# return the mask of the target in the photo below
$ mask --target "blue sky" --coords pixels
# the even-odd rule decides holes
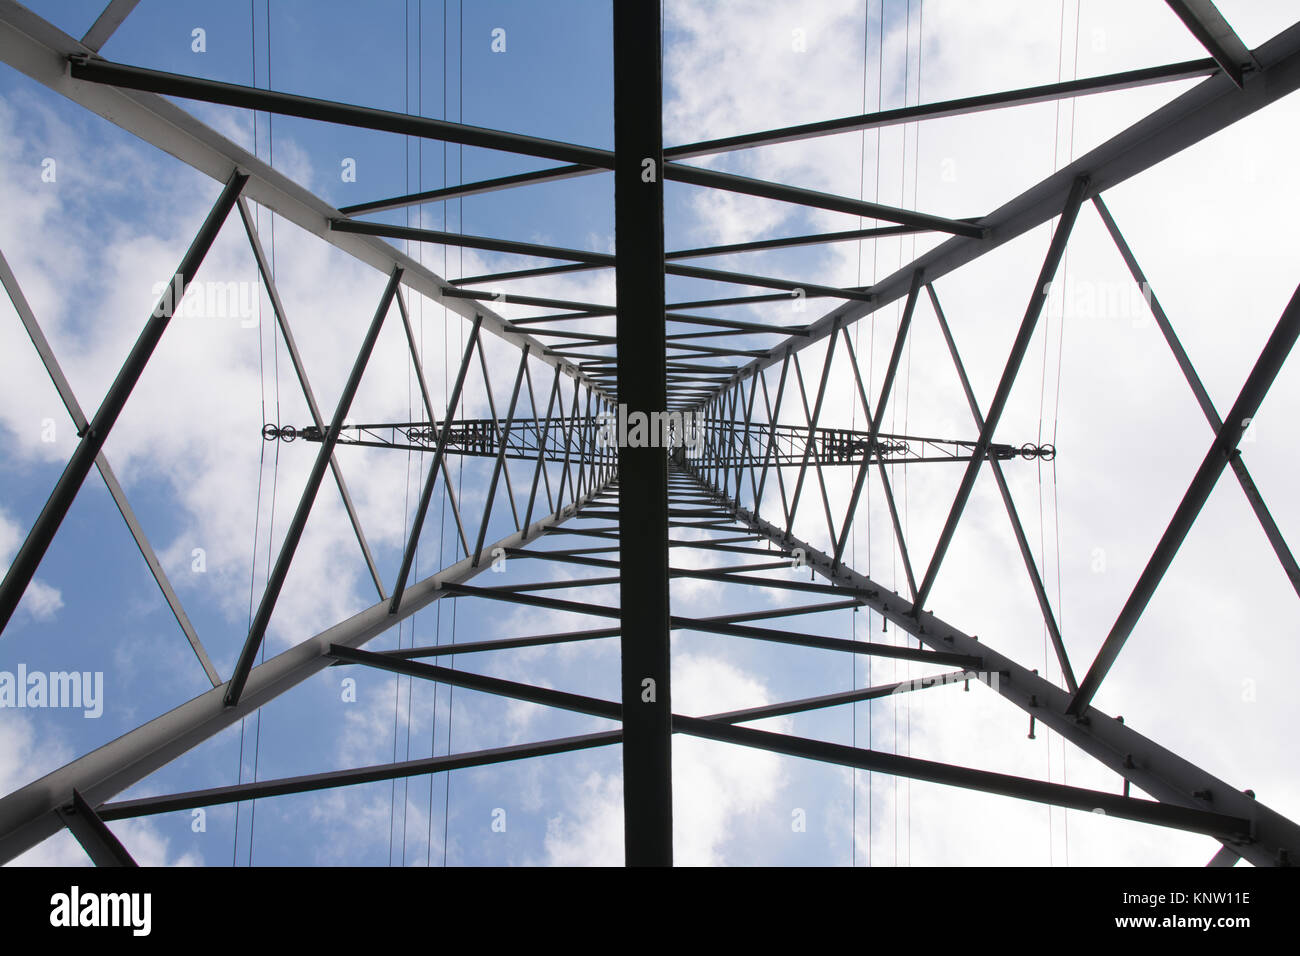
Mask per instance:
[[[365,6],[257,0],[247,6],[144,1],[102,51],[110,60],[245,84],[272,88],[601,147],[613,146],[608,3],[467,3],[386,3]],[[1082,3],[1077,52],[1042,5],[886,4],[884,67],[879,69],[879,4],[859,5],[667,6],[665,115],[667,143],[1201,56],[1163,4]],[[198,316],[175,322],[105,450],[218,670],[228,676],[247,627],[251,586],[263,582],[310,464],[313,445],[263,446],[263,421],[303,425],[309,418],[264,297],[258,317]],[[1076,669],[1089,661],[1211,437],[1153,326],[1138,315],[1096,316],[1075,299],[1040,333],[997,440],[1019,443],[1061,431],[1058,469],[1009,468],[1018,505],[1054,584]],[[1,244],[84,408],[92,410],[221,185],[6,67],[0,73]],[[768,755],[677,739],[678,860],[695,863],[1202,862],[1215,851],[1210,840]],[[618,750],[604,749],[424,778],[209,810],[202,833],[187,812],[116,826],[127,846],[149,862],[424,864],[519,864],[620,861]],[[1170,579],[1098,703],[1153,737],[1295,817],[1300,790],[1277,766],[1286,751],[1274,728],[1297,714],[1278,694],[1293,650],[1270,625],[1294,599],[1237,490],[1225,479]],[[46,599],[19,612],[0,644],[0,668],[104,671],[107,707],[97,721],[60,709],[3,715],[0,790],[7,792],[204,691],[208,685],[98,476],[91,474],[36,576]],[[1293,208],[1280,142],[1294,137],[1296,105],[1286,101],[1107,196],[1222,411],[1229,404],[1295,283],[1295,252],[1259,233],[1224,247],[1221,230],[1239,206]],[[124,794],[160,793],[446,753],[467,750],[607,728],[607,722],[350,668],[330,668]],[[1051,105],[721,156],[707,165],[956,217],[984,213],[1189,86],[1190,82],[1083,101],[1061,114]],[[184,102],[209,125],[265,159],[335,206],[542,167],[541,161],[286,118]],[[1111,790],[1119,783],[1046,734],[1030,746],[1022,714],[989,694],[952,689],[763,723],[758,726]],[[328,416],[386,278],[262,209],[257,221],[313,385]],[[696,715],[919,675],[926,671],[880,660],[870,669],[829,653],[687,633],[674,638],[674,706]],[[932,608],[1050,677],[1041,625],[992,482],[983,477]],[[74,431],[7,301],[0,308],[6,386],[0,432],[0,552],[11,556],[73,449]],[[370,218],[587,249],[613,249],[612,181],[601,175]],[[937,285],[978,395],[986,403],[1048,240],[1044,227]],[[275,654],[377,599],[328,477],[266,645]],[[857,218],[670,186],[668,248],[858,226]],[[403,452],[344,448],[339,454],[384,578],[391,583],[423,467]],[[931,315],[920,309],[890,428],[973,438],[974,429]],[[595,619],[447,599],[369,645],[370,650],[599,626]],[[936,240],[922,237],[709,260],[699,264],[848,285],[872,281]],[[617,696],[618,644],[608,640],[458,658],[457,666],[611,698]],[[1300,511],[1285,495],[1294,452],[1282,438],[1300,386],[1291,370],[1266,403],[1250,465],[1283,530],[1300,528]],[[349,419],[421,417],[394,310]],[[941,467],[896,474],[914,550],[927,557],[960,476]],[[435,397],[455,375],[467,323],[413,294],[410,305]],[[860,512],[856,566],[902,591],[902,576],[878,489]],[[1090,289],[1124,284],[1123,269],[1093,216],[1081,218],[1067,268]],[[718,614],[753,608],[745,588],[675,582],[674,613]],[[257,270],[233,216],[199,278],[255,283]],[[409,253],[446,277],[524,267],[531,260],[433,247]],[[879,384],[898,310],[853,329],[866,380]],[[586,272],[518,287],[537,294],[611,303],[612,275]],[[797,618],[801,630],[899,641],[864,610]],[[1285,5],[1220,5],[1251,46],[1288,25]],[[454,535],[439,492],[421,543],[420,574],[455,560]],[[85,32],[100,3],[31,3],[70,35]],[[833,424],[862,423],[842,356],[830,389]],[[457,462],[462,509],[477,517],[489,467]],[[503,406],[518,352],[488,340],[494,399]],[[732,286],[670,278],[668,300],[734,294]],[[539,580],[537,564],[517,559],[484,585]],[[81,851],[64,835],[33,858],[74,863]],[[789,304],[716,313],[784,323]],[[813,499],[796,529],[814,541],[826,531]],[[1209,180],[1218,187],[1197,216],[1179,202]],[[817,346],[800,357],[812,390],[825,353]],[[514,530],[499,498],[486,541]],[[1227,628],[1240,656],[1224,667],[1215,651]],[[550,390],[549,368],[532,364],[540,402]],[[487,414],[475,368],[467,402]],[[341,700],[342,676],[357,678],[357,702]],[[614,605],[609,587],[572,595]],[[810,51],[791,50],[791,31],[805,30]],[[45,157],[58,163],[55,183],[39,179]],[[491,51],[493,29],[506,30],[506,52]],[[205,29],[206,52],[192,51],[192,29]],[[356,160],[356,183],[339,176],[346,158]],[[794,810],[807,811],[806,832],[790,828]],[[1234,750],[1223,725],[1251,743]]]

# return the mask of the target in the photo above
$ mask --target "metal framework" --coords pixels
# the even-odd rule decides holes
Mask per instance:
[[[809,437],[808,429],[782,423],[746,434],[731,423],[701,422],[693,439],[684,436],[689,424],[673,425],[668,439],[685,450],[691,443],[702,447],[703,456],[726,467],[742,467],[749,459],[767,460],[780,465],[800,465],[806,457],[814,467],[872,462],[914,464],[971,460],[977,449],[977,441],[925,437],[840,428],[816,428]],[[616,460],[620,424],[615,415],[606,415],[591,429],[587,418],[511,419],[451,419],[443,453],[474,457],[561,461],[567,456],[586,456],[598,462],[611,463]],[[441,423],[433,422],[345,424],[332,436],[335,444],[417,451],[436,451],[441,435]],[[1028,443],[1019,446],[991,443],[983,451],[984,457],[1004,462],[1015,458],[1053,460],[1055,447]],[[313,425],[302,427],[266,425],[262,433],[267,440],[325,442],[330,430]],[[629,429],[622,423],[624,441]]]
[[[8,263],[0,256],[0,279],[79,432],[76,450],[0,585],[0,629],[9,621],[91,468],[97,466],[212,689],[0,800],[0,859],[9,860],[66,826],[98,865],[133,863],[105,822],[616,745],[622,752],[627,863],[672,864],[672,738],[676,734],[1192,831],[1221,843],[1212,863],[1288,864],[1300,850],[1300,826],[1164,748],[1091,703],[1224,470],[1231,468],[1298,596],[1300,570],[1237,447],[1300,333],[1300,288],[1287,307],[1230,409],[1220,418],[1157,298],[1149,306],[1213,432],[1202,462],[1094,661],[1072,660],[1005,476],[1015,458],[1054,458],[1055,447],[993,441],[1077,220],[1094,206],[1138,285],[1147,280],[1103,200],[1104,192],[1300,88],[1300,22],[1251,52],[1208,1],[1168,3],[1210,54],[1207,59],[668,147],[663,146],[659,3],[613,4],[615,149],[608,150],[112,63],[96,54],[136,4],[113,0],[80,42],[10,0],[0,0],[0,60],[226,185],[175,272],[181,286],[196,275],[221,226],[237,208],[312,420],[303,426],[266,425],[266,440],[305,439],[314,462],[231,675],[218,675],[103,454],[103,446],[178,305],[165,292],[96,412],[83,413]],[[724,173],[682,161],[728,151],[1193,78],[1188,91],[983,217],[959,220]],[[117,795],[220,731],[329,666],[365,667],[617,721],[618,729],[498,748],[126,800]],[[746,723],[953,683],[980,683],[1123,778],[1121,795],[745,727]],[[545,159],[561,166],[334,209],[165,98],[204,101]],[[938,676],[699,716],[674,712],[670,682],[670,635],[674,630],[940,666]],[[982,468],[992,472],[1061,672],[1059,686],[925,609]],[[328,421],[310,383],[249,206],[257,202],[389,276],[360,341],[340,343],[354,361]],[[610,254],[382,224],[357,217],[452,198],[612,172],[617,252]],[[989,404],[978,402],[933,283],[1033,228],[1055,220],[1053,236]],[[373,606],[257,664],[264,636],[327,472],[337,488],[377,594]],[[871,228],[664,251],[664,180],[870,217]],[[947,235],[943,242],[869,287],[846,288],[682,264],[688,259],[918,232]],[[932,306],[970,411],[973,438],[953,440],[894,434],[883,429],[914,314],[923,297]],[[381,575],[344,478],[346,447],[418,451],[425,475],[395,580]],[[590,629],[375,652],[364,644],[444,597],[561,611],[603,619]],[[618,694],[592,697],[431,663],[444,656],[617,638],[623,660]],[[418,379],[423,418],[405,423],[349,424],[350,409],[384,323],[400,319]],[[929,558],[909,546],[891,483],[891,465],[963,462],[959,486]],[[427,383],[405,300],[418,293],[473,323],[448,399],[437,403]],[[902,596],[849,566],[845,556],[873,470],[882,485],[908,587]],[[390,238],[553,259],[561,263],[447,281],[396,249]],[[681,577],[791,594],[799,603],[706,618],[673,615],[668,584]],[[866,607],[916,640],[915,647],[844,639],[798,630],[797,616]],[[497,284],[594,269],[614,270],[617,303],[591,303],[496,291]],[[904,306],[877,399],[863,378],[849,327],[898,301]],[[434,493],[448,496],[463,559],[420,579],[413,565]],[[728,305],[788,301],[792,294],[835,304],[807,325],[765,324],[697,314]],[[447,465],[452,455],[493,462],[480,515],[463,513]],[[765,292],[686,302],[667,301],[666,275],[721,282]],[[499,553],[546,571],[531,585],[489,586],[473,581]],[[548,590],[620,584],[617,604],[548,596]],[[853,476],[847,509],[833,511],[825,470],[835,465]],[[480,377],[491,409],[486,419],[463,412],[464,388]],[[824,425],[829,404],[855,405],[864,429]],[[518,365],[489,367],[485,335],[518,349]],[[734,556],[734,566],[701,569],[676,559],[690,551]],[[643,442],[610,423],[640,415],[652,424]],[[503,301],[546,311],[510,321],[490,307]],[[830,387],[836,355],[853,370],[847,390]],[[830,547],[818,548],[796,522],[822,524]],[[821,580],[766,574],[796,561]],[[493,517],[507,515],[512,532],[488,542]],[[558,575],[573,566],[601,574],[574,583]],[[820,369],[800,359],[813,344],[825,346]],[[550,367],[551,381],[534,382],[535,362]]]

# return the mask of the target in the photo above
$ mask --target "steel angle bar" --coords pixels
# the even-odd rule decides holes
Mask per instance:
[[[1070,704],[1069,712],[1077,716],[1085,711],[1138,621],[1230,459],[1240,454],[1237,446],[1300,334],[1300,287],[1297,287],[1212,443],[1178,507]]]
[[[390,603],[390,613],[396,614],[400,607],[405,586],[413,564],[421,530],[432,498],[433,491],[445,453],[450,432],[451,422],[460,401],[461,393],[471,360],[477,346],[481,322],[477,317],[472,327],[466,348],[448,404],[447,413],[440,430],[437,447],[423,486]]]
[[[225,701],[227,706],[234,706],[238,701],[251,670],[303,534],[337,439],[372,353],[384,321],[392,305],[401,277],[401,268],[394,268],[359,350],[332,419],[283,540],[275,563],[269,572],[263,593],[232,675],[226,686]]]
[[[689,258],[698,258],[747,252],[858,240],[910,234],[927,230],[914,226],[893,225],[881,227],[760,240],[714,246],[675,250],[666,253],[666,259],[672,261]]]
[[[507,240],[383,223],[375,223],[344,219],[330,222],[330,230],[366,235],[410,240],[437,244],[540,257],[562,259],[602,266],[614,266],[614,255]]]
[[[983,241],[959,235],[949,239],[872,285],[872,303],[843,303],[812,324],[810,335],[793,338],[773,349],[768,358],[755,360],[734,374],[736,378],[748,377],[783,360],[785,347],[800,350],[830,334],[836,318],[845,326],[906,296],[914,270],[921,268],[931,283],[1060,214],[1075,181],[1083,174],[1090,178],[1085,199],[1109,189],[1294,92],[1300,85],[1300,23],[1295,23],[1256,49],[1253,54],[1260,67],[1257,75],[1239,89],[1226,74],[1216,73],[978,220],[989,232]]]
[[[246,200],[241,196],[238,203],[238,209],[278,326],[284,341],[314,424],[318,428],[323,430],[325,424],[292,331],[257,230],[254,218]],[[331,454],[329,461],[331,471],[378,594],[381,599],[387,596],[383,584],[350,494],[335,455]]]
[[[622,742],[622,730],[611,730],[532,743],[346,770],[335,771],[122,801],[102,805],[99,810],[100,819],[123,819],[262,798],[428,774],[587,749]],[[964,672],[958,671],[932,680],[904,682],[712,715],[704,719],[727,723],[736,723],[798,713],[927,688],[962,679]]]
[[[553,419],[552,415],[556,399],[559,394],[560,368],[556,367],[554,378],[545,416],[545,423],[538,435],[538,454],[531,485],[529,499],[525,514],[525,526],[530,521],[536,499],[540,475],[544,481],[548,504],[554,510],[554,506],[549,478],[545,467],[547,442]],[[530,400],[536,410],[536,404],[532,396],[531,377],[526,373],[530,392]]]
[[[87,49],[97,53],[111,37],[138,4],[140,0],[110,0],[81,40],[81,44]]]
[[[523,647],[546,646],[619,636],[619,628],[603,628],[510,638],[505,638],[449,644],[429,645],[379,652],[388,656],[404,659],[414,659],[447,655],[457,655]]]
[[[921,269],[913,273],[910,289],[895,337],[875,413],[871,411],[861,379],[856,356],[846,329],[842,329],[864,414],[868,416],[868,448],[873,447],[878,439],[885,410],[887,406],[915,309],[922,280]],[[863,486],[869,472],[869,461],[864,461],[855,481],[839,536],[836,542],[834,557],[837,562],[842,558]],[[905,557],[905,565],[912,594],[916,595],[916,588],[909,562]],[[900,527],[895,515],[894,522],[896,536],[901,549],[906,552]],[[891,514],[895,512],[892,495],[888,490],[888,482],[882,466],[881,476],[886,485]]]
[[[928,677],[917,678],[864,688],[790,701],[780,704],[765,705],[713,715],[705,719],[731,724],[794,714],[899,695],[981,678],[978,673],[964,670],[958,670]]]
[[[262,89],[138,67],[75,54],[70,57],[70,74],[74,79],[116,87],[320,121],[550,159],[562,162],[609,167],[612,163],[608,151],[414,115]]]
[[[86,801],[80,792],[73,788],[71,805],[58,808],[58,815],[97,867],[134,867],[139,866],[120,841],[105,824],[103,820]]]
[[[150,797],[105,804],[99,808],[103,819],[123,819],[232,803],[283,795],[301,793],[488,765],[615,744],[621,740],[621,731],[616,730],[556,739],[534,744],[523,744],[346,770],[334,771],[178,793],[160,797]]]
[[[932,650],[794,632],[697,618],[674,617],[670,620],[674,629],[686,630],[786,644],[816,649],[924,663],[980,669],[984,666],[983,657],[942,650]]]
[[[986,228],[982,225],[856,199],[741,176],[717,170],[666,161],[664,165],[664,177],[669,180],[833,211],[977,239],[984,238]]]
[[[475,560],[482,560],[478,550],[483,544],[500,476],[504,472],[506,483],[507,498],[516,530],[521,526],[508,470],[505,466],[506,453],[508,449],[510,433],[513,427],[516,407],[522,384],[528,356],[527,347],[522,351],[504,428],[497,417],[496,408],[484,351],[481,347],[478,356],[491,415],[491,424],[499,447],[488,496],[486,500],[476,545]]]
[[[21,545],[0,586],[0,633],[7,625],[61,524],[168,325],[184,289],[193,279],[248,179],[244,173],[237,172],[232,175],[199,230],[96,411],[36,521]]]
[[[1100,196],[1094,196],[1093,202],[1152,313],[1212,430],[1218,432],[1223,422],[1176,334],[1168,317],[1147,280],[1132,251]],[[1296,592],[1300,596],[1300,567],[1271,514],[1242,458],[1234,454],[1229,463],[1261,525],[1270,544]]]
[[[242,195],[271,209],[291,222],[388,276],[396,265],[403,269],[403,284],[470,321],[480,315],[485,329],[519,347],[529,341],[544,363],[558,367],[567,363],[541,352],[542,345],[487,307],[444,295],[446,281],[381,238],[349,234],[328,228],[341,212],[162,96],[74,79],[69,74],[69,56],[86,53],[82,44],[13,0],[0,0],[0,58],[31,78],[224,184],[236,169],[250,176]]]
[[[73,789],[79,790],[94,807],[139,782],[150,774],[332,664],[326,653],[330,645],[362,646],[406,618],[451,593],[445,585],[469,580],[482,571],[465,558],[453,565],[411,585],[397,614],[390,614],[388,601],[382,601],[252,668],[238,704],[226,707],[223,687],[210,690],[0,799],[0,863],[10,860],[54,834],[63,824],[56,811],[70,801]],[[490,547],[511,548],[525,545],[570,518],[561,510],[497,542]]]
[[[400,208],[487,193],[537,183],[558,181],[607,171],[600,168],[579,164],[528,172],[452,186],[342,207],[339,211],[345,217]]]
[[[397,302],[402,320],[412,364],[417,377],[417,382],[428,419],[431,423],[437,420],[424,372],[423,365],[404,299],[399,288],[397,292]],[[467,555],[471,553],[454,489],[454,483],[448,469],[444,455],[441,465],[441,471],[444,481],[444,487],[462,547]],[[381,586],[380,597],[384,598],[388,596]],[[528,349],[529,345],[525,343],[524,350]]]
[[[160,562],[102,449],[95,457],[95,464],[163,595],[213,687],[219,685],[221,679]],[[79,434],[84,434],[88,428],[88,421],[8,263],[0,250],[0,283],[6,290]]]
[[[1245,83],[1245,70],[1258,68],[1249,50],[1230,26],[1211,0],[1167,0],[1168,5],[1239,88]]]
[[[1077,690],[1077,684],[1054,613],[1028,540],[1020,520],[1000,463],[996,458],[990,458],[990,463],[1024,563],[1040,607],[1066,685],[1072,691]],[[983,429],[984,421],[943,311],[932,285],[926,285],[942,333],[946,342],[977,428]]]
[[[910,602],[842,564],[835,565],[831,556],[798,539],[786,540],[782,529],[729,502],[740,523],[784,547],[802,547],[811,570],[829,581],[868,590],[875,588],[879,594],[863,599],[868,606],[932,650],[968,654],[981,660],[980,671],[1007,675],[989,686],[1017,707],[1157,800],[1182,807],[1213,811],[1249,821],[1250,835],[1228,840],[1233,849],[1254,865],[1269,866],[1295,859],[1300,847],[1300,826],[1256,800],[1254,795],[1235,788],[1145,737],[1129,725],[1090,706],[1077,716],[1067,713],[1072,694],[932,614],[915,608]]]
[[[665,156],[671,160],[789,142],[834,134],[907,124],[923,120],[965,115],[989,110],[1033,104],[1207,76],[1215,72],[1216,66],[1213,60],[1201,59],[1007,91],[898,108],[862,115],[805,124],[774,130],[740,135],[665,149]]]
[[[1227,845],[1223,845],[1205,866],[1210,867],[1232,867],[1241,859],[1240,855],[1233,849]]]
[[[378,669],[485,693],[568,710],[613,720],[621,720],[623,707],[616,702],[503,679],[390,656],[333,644],[327,652],[333,658]]]
[[[787,533],[791,532],[795,518],[813,443],[813,439],[821,413],[834,356],[836,339],[833,334],[828,341],[822,373],[812,413],[808,420],[808,434],[802,464],[799,471],[787,516],[786,529]],[[801,393],[804,399],[805,414],[807,415],[807,403],[801,374],[798,367],[798,359],[795,355],[797,375]]]
[[[1018,332],[1014,341],[980,433],[976,452],[965,470],[957,495],[941,532],[929,565],[916,596],[917,609],[924,607],[966,504],[973,489],[980,464],[999,422],[1046,301],[1088,185],[1087,177],[1079,177],[1075,182],[1067,199]]]
[[[871,301],[870,293],[864,289],[840,288],[793,280],[700,267],[680,265],[664,265],[666,274],[689,278],[717,281],[734,284],[781,289],[795,293],[816,294],[821,296],[863,301]]]
[[[782,754],[1049,804],[1089,812],[1100,811],[1108,816],[1203,833],[1230,840],[1249,838],[1250,823],[1247,819],[1207,809],[1192,808],[987,771],[743,727],[737,727],[697,718],[675,718],[674,725],[679,732]]]

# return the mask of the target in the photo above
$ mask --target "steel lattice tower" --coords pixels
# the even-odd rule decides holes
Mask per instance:
[[[0,799],[0,857],[8,861],[67,826],[98,865],[132,862],[107,824],[117,820],[607,747],[621,748],[626,862],[637,866],[673,863],[673,736],[680,735],[1205,834],[1222,845],[1212,862],[1286,865],[1300,849],[1300,828],[1231,782],[1219,780],[1092,703],[1223,472],[1233,472],[1297,594],[1300,572],[1237,447],[1300,334],[1300,289],[1290,301],[1228,410],[1217,412],[1155,295],[1146,299],[1214,435],[1094,660],[1072,659],[1005,475],[1020,458],[1053,458],[1052,446],[993,441],[1079,216],[1098,215],[1139,287],[1147,280],[1104,200],[1105,192],[1300,88],[1300,22],[1250,51],[1209,0],[1168,0],[1209,58],[665,148],[660,3],[613,4],[614,150],[601,149],[116,63],[97,54],[136,1],[113,0],[80,41],[9,0],[0,0],[0,60],[221,183],[225,187],[97,409],[82,411],[9,265],[0,257],[0,279],[79,431],[75,452],[0,585],[0,625],[8,623],[91,469],[98,468],[208,678],[212,689]],[[313,463],[231,673],[218,674],[112,473],[102,448],[170,322],[177,299],[237,211],[312,421],[267,424],[266,441],[300,441]],[[717,171],[689,160],[729,151],[1181,80],[1197,81],[1184,93],[980,218],[959,220]],[[180,756],[332,665],[370,669],[615,721],[618,729],[385,764],[131,799],[118,796]],[[997,696],[1123,779],[1107,792],[748,727],[750,722],[955,684]],[[166,98],[172,97],[543,159],[545,169],[336,209]],[[673,709],[670,636],[674,630],[935,666],[925,677],[734,711],[689,715]],[[1060,670],[1054,682],[926,608],[981,470],[993,476]],[[339,396],[314,393],[259,233],[252,204],[259,204],[389,277],[359,342],[346,342],[351,370]],[[381,223],[363,216],[440,200],[612,172],[617,251],[603,253]],[[372,606],[259,663],[267,629],[319,494],[336,484],[379,598]],[[989,403],[977,399],[934,283],[1041,225],[1053,232]],[[872,228],[666,251],[664,181],[855,215],[874,221]],[[870,286],[847,288],[685,264],[694,258],[921,233],[943,240]],[[353,445],[418,453],[423,476],[396,576],[383,574],[352,503],[337,450]],[[891,393],[918,309],[933,310],[970,412],[958,438],[898,433],[887,427]],[[593,628],[376,652],[364,645],[444,598],[602,618]],[[598,697],[476,673],[441,657],[616,638],[622,651],[619,694]],[[419,382],[419,412],[412,421],[353,424],[352,405],[382,330],[400,323]],[[930,557],[907,540],[888,466],[903,463],[960,469],[961,479]],[[417,294],[464,318],[470,330],[445,402],[427,384],[407,301]],[[851,540],[872,477],[879,478],[907,588],[901,594],[851,565]],[[565,264],[448,281],[397,248],[390,239],[554,259]],[[673,613],[668,586],[677,578],[762,589],[768,606],[745,612],[692,618]],[[616,275],[617,306],[492,291],[501,282],[604,269]],[[850,329],[896,303],[903,307],[883,381],[865,382]],[[435,495],[448,495],[463,558],[433,572],[417,571],[417,550]],[[914,640],[901,644],[826,636],[798,626],[804,615],[859,609]],[[835,304],[805,325],[761,324],[699,314],[732,304],[785,303],[793,296]],[[472,458],[489,470],[481,515],[457,506],[449,463]],[[668,302],[666,275],[768,290],[726,299]],[[493,587],[480,576],[501,559],[530,568],[530,583]],[[850,476],[847,509],[833,511],[826,483],[830,471]],[[548,310],[534,320],[508,320],[492,307],[501,301]],[[620,599],[611,604],[553,589],[618,586]],[[486,417],[469,415],[462,393],[481,384],[491,407]],[[862,427],[846,427],[831,407],[854,408]],[[513,362],[489,361],[488,344],[511,347]],[[676,560],[699,551],[723,564]],[[837,392],[832,369],[852,371]]]

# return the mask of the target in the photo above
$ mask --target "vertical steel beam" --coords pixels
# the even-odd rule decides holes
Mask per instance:
[[[621,678],[624,721],[623,762],[625,848],[627,865],[672,865],[671,703],[669,677],[668,497],[668,457],[664,447],[618,448],[619,528],[622,567],[621,602]],[[664,413],[667,399],[663,205],[661,3],[616,3],[613,7],[615,178],[618,399],[631,413]]]
[[[190,246],[100,405],[55,487],[0,585],[0,633],[7,625],[131,393],[168,325],[185,287],[194,277],[248,179],[244,173],[236,171],[229,180]]]

